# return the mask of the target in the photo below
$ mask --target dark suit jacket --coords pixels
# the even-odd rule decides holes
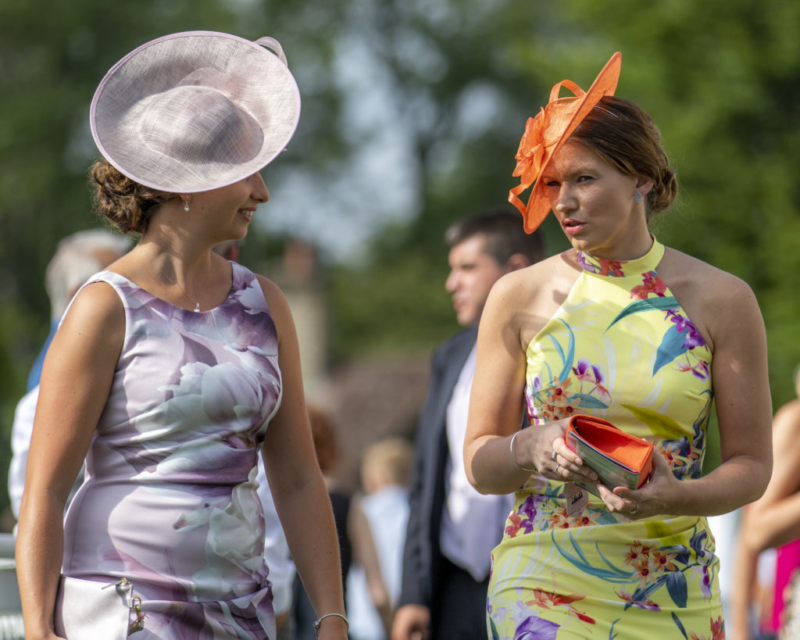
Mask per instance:
[[[415,457],[409,495],[410,509],[404,553],[402,584],[399,605],[418,604],[432,607],[432,595],[438,591],[437,579],[441,573],[440,528],[445,501],[445,470],[448,453],[446,426],[447,407],[459,375],[477,339],[477,327],[466,329],[452,337],[438,348],[433,357],[427,398],[418,426],[415,444]]]

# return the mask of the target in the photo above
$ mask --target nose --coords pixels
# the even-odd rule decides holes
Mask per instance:
[[[456,271],[451,269],[446,280],[445,284],[445,288],[447,292],[452,293],[457,289],[457,276]]]
[[[269,193],[263,178],[259,172],[257,172],[250,177],[250,179],[252,190],[251,196],[254,201],[261,203],[266,203],[269,199]]]
[[[577,206],[577,201],[568,186],[569,185],[562,184],[552,205],[556,213],[565,213],[574,210]]]

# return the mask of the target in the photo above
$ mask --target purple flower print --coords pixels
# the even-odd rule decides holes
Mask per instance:
[[[589,360],[584,358],[578,360],[577,367],[573,367],[572,369],[577,378],[582,381],[591,381],[591,377],[589,373],[589,368],[596,369],[596,367],[592,367]]]
[[[558,630],[561,627],[555,623],[535,616],[531,616],[526,619],[517,627],[513,640],[555,640]]]
[[[679,332],[686,334],[683,347],[688,350],[696,347],[705,345],[703,338],[689,319],[672,310],[666,312],[667,317],[675,324]]]

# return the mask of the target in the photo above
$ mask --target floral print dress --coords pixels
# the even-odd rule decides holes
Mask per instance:
[[[494,550],[488,602],[488,637],[497,640],[603,639],[722,640],[725,635],[717,581],[719,564],[706,518],[682,516],[631,521],[623,514],[609,512],[600,499],[587,492],[588,502],[579,499],[577,508],[567,508],[567,491],[572,498],[575,487],[533,475],[517,493],[514,508],[506,521],[504,539]],[[711,351],[656,270],[665,250],[656,240],[644,257],[628,262],[605,261],[579,251],[578,260],[583,270],[561,307],[527,347],[526,401],[531,424],[541,424],[578,413],[600,416],[622,429],[652,442],[680,480],[700,477],[712,400]]]
[[[142,599],[143,629],[132,636],[141,639],[259,639],[276,637],[271,590],[263,557],[264,515],[256,490],[257,454],[269,421],[280,405],[281,390],[276,329],[257,278],[245,268],[232,262],[233,285],[224,304],[203,313],[184,310],[152,296],[121,275],[105,270],[89,280],[111,285],[124,303],[126,327],[124,341],[108,399],[87,454],[85,480],[66,515],[63,573],[73,577],[106,582],[126,577]]]

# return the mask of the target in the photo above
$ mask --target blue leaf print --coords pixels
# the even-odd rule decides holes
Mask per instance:
[[[575,341],[574,334],[569,325],[565,321],[561,320],[561,321],[569,332],[569,339],[566,357],[564,360],[564,368],[561,373],[560,379],[563,381],[569,376],[574,361],[575,351]]]
[[[666,310],[679,308],[679,304],[675,298],[671,296],[669,297],[659,297],[649,298],[642,300],[638,300],[629,304],[615,317],[606,330],[607,331],[618,321],[629,315],[642,312],[654,310]]]
[[[490,616],[489,620],[491,629],[492,639],[493,640],[500,640],[500,636],[493,619]]]
[[[571,563],[585,573],[595,576],[610,582],[622,584],[630,582],[635,572],[626,572],[613,567],[609,570],[594,567],[589,563],[572,534],[569,537],[573,547],[577,555],[570,554],[560,547],[553,532],[551,535],[551,539],[554,545],[561,555]]]
[[[566,354],[559,343],[553,335],[549,335],[555,350],[561,359],[564,366],[559,376],[559,380],[564,381],[570,374],[574,359],[575,351],[575,342],[574,335],[568,323],[561,319],[561,323],[566,327],[569,337]]]
[[[683,625],[680,621],[677,615],[673,612],[672,611],[671,615],[674,622],[684,637],[688,640],[688,636]]]
[[[608,640],[613,640],[618,637],[618,634],[614,633],[614,627],[616,624],[621,619],[616,619],[618,620],[612,621],[611,628],[610,627]]]
[[[585,394],[578,393],[568,398],[568,400],[571,404],[575,400],[581,400],[577,406],[581,408],[600,409],[607,409],[608,405],[595,397]]]
[[[678,571],[666,575],[666,585],[668,593],[677,607],[682,608],[686,608],[688,595],[686,578],[682,572]]]
[[[635,602],[643,602],[647,601],[652,593],[661,587],[664,583],[666,575],[658,578],[656,582],[650,584],[644,588],[637,588],[632,595],[632,600]],[[629,602],[626,606],[626,609],[631,606]]]
[[[655,375],[659,369],[668,364],[690,349],[685,346],[685,334],[679,331],[676,325],[672,325],[667,330],[657,351],[655,362],[652,374]]]

